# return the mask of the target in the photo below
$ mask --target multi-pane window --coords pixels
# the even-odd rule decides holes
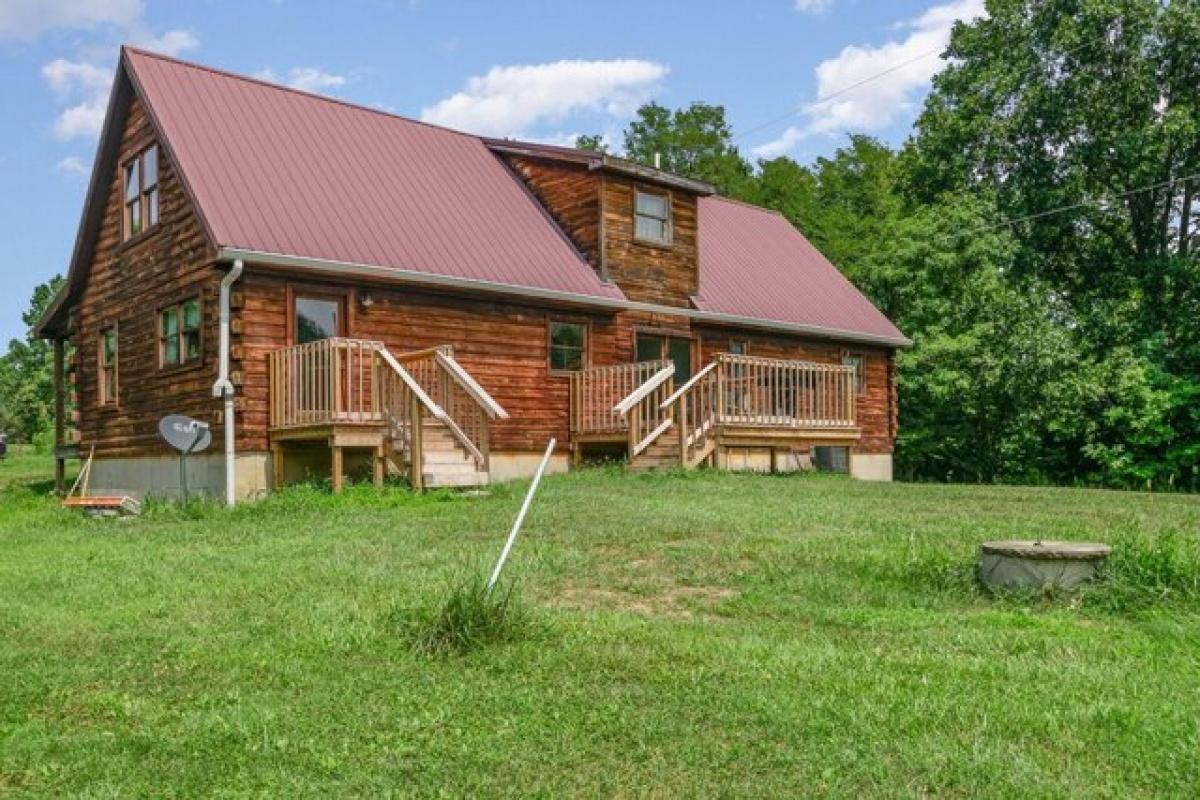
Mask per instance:
[[[159,221],[159,197],[158,184],[159,170],[158,145],[152,145],[125,164],[124,171],[124,239],[128,240]]]
[[[586,359],[586,326],[580,323],[557,321],[551,320],[550,325],[549,339],[550,370],[579,370],[584,368]]]
[[[197,361],[201,358],[201,312],[199,298],[193,297],[161,310],[159,317],[159,355],[160,367],[178,366]]]
[[[864,392],[866,388],[865,364],[864,357],[860,354],[847,354],[842,357],[842,364],[853,367],[854,369],[856,392],[860,394]]]
[[[635,237],[640,240],[661,244],[669,244],[671,240],[670,219],[670,202],[669,195],[635,190]]]
[[[117,329],[115,325],[101,330],[98,348],[98,396],[100,405],[116,404],[118,397],[118,379],[117,375],[118,359],[118,348]]]

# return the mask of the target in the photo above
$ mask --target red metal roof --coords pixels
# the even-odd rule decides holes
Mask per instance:
[[[124,50],[133,77],[163,133],[217,246],[313,259],[389,268],[609,299],[624,299],[618,287],[602,282],[536,200],[478,137],[133,49]]]
[[[773,211],[714,196],[699,198],[699,246],[700,262],[699,293],[693,300],[698,309],[718,314],[782,322],[795,326],[820,328],[906,342],[904,335],[785,218]]]

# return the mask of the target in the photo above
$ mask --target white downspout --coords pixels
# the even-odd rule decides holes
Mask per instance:
[[[219,375],[212,388],[212,396],[224,398],[224,426],[225,494],[226,504],[231,507],[235,505],[235,441],[234,388],[229,377],[230,349],[230,296],[232,284],[239,279],[243,271],[244,265],[242,259],[237,259],[221,282],[219,297]]]

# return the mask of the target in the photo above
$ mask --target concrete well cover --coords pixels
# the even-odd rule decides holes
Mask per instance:
[[[997,588],[1042,588],[1051,586],[1067,590],[1095,578],[1111,550],[1109,546],[1098,543],[1051,541],[1010,541],[985,542],[981,546],[980,578],[986,586]]]
[[[1080,560],[1103,559],[1111,554],[1111,546],[1102,543],[1054,541],[1004,540],[983,543],[981,547],[984,553],[1034,559],[1057,559]]]

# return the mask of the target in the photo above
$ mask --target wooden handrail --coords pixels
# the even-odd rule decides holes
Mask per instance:
[[[419,383],[386,348],[381,346],[378,352],[381,359],[391,368],[429,413],[446,427],[455,438],[479,465],[486,465],[488,458],[463,430],[456,420],[450,415],[426,393]],[[430,348],[418,355],[410,353],[404,354],[404,358],[411,363],[427,359],[431,353],[438,364],[454,377],[455,371],[451,365],[473,382],[459,364],[450,357],[445,356],[442,348]],[[507,418],[506,412],[479,387],[479,391]],[[471,394],[470,390],[464,386],[464,390]]]
[[[377,352],[380,358],[391,368],[418,400],[434,417],[443,422],[447,421],[448,417],[439,405],[430,398],[415,379],[411,375],[386,348],[381,347]]]
[[[698,372],[688,381],[684,385],[680,387],[660,405],[660,410],[665,410],[691,389],[695,385],[710,372],[718,367],[719,361],[713,361]]]
[[[665,382],[673,377],[675,369],[674,364],[669,364],[644,382],[619,403],[614,406],[613,410],[623,417],[647,396]]]
[[[491,419],[508,420],[510,415],[491,396],[452,356],[435,349],[434,357],[450,376],[480,407]]]

